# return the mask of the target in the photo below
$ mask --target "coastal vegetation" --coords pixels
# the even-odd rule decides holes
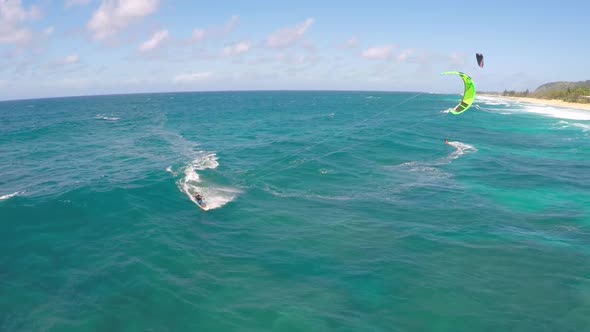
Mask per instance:
[[[553,99],[562,100],[567,102],[584,103],[590,103],[590,80],[586,81],[578,82],[555,82],[544,84],[538,87],[533,93],[528,90],[524,91],[504,90],[501,94],[502,96],[521,97],[527,97],[543,99]]]

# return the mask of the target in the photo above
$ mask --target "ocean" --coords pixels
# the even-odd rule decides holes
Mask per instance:
[[[590,331],[590,112],[518,103],[491,97],[478,97],[473,108],[458,117],[443,111],[457,104],[460,96],[419,93],[358,92],[274,92],[147,93],[143,94],[8,101],[0,103],[0,331],[533,331]],[[202,211],[191,198],[196,191],[203,194],[210,211]]]

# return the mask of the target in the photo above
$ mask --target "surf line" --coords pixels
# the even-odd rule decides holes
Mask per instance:
[[[386,134],[382,135],[357,143],[338,149],[311,159],[304,160],[300,163],[269,172],[264,172],[257,176],[237,182],[238,185],[245,183],[247,181],[258,180],[274,174],[298,167],[309,162],[319,160],[329,156],[367,143],[379,139],[389,136],[395,133],[397,133],[411,129],[425,123],[436,120],[448,114],[442,113],[437,116],[420,121],[408,126],[387,132]],[[302,149],[291,155],[280,159],[280,160],[271,164],[271,165],[275,165],[280,162],[298,155],[316,146],[332,139],[337,135],[347,132],[349,133],[354,130],[342,130],[342,131],[327,138]],[[352,125],[353,129],[357,125],[365,122],[389,111],[393,108],[401,105],[417,97],[427,93],[419,93],[397,104],[392,106],[386,110],[364,120],[358,122]],[[265,171],[269,169],[268,166],[261,171]]]

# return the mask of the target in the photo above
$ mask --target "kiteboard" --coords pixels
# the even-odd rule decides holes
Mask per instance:
[[[202,209],[206,211],[210,209],[209,208],[204,200],[198,201],[195,199],[193,195],[189,195],[190,199],[198,206]]]
[[[202,209],[206,211],[210,209],[209,208],[205,202],[204,201],[200,201],[200,202],[195,200],[196,204]]]

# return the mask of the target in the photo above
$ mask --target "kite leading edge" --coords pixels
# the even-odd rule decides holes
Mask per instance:
[[[449,109],[450,112],[455,115],[459,115],[469,109],[474,101],[476,96],[476,91],[475,86],[471,78],[467,75],[461,72],[455,71],[442,72],[441,75],[457,75],[461,77],[464,83],[464,94],[462,100],[458,105],[453,108]]]

